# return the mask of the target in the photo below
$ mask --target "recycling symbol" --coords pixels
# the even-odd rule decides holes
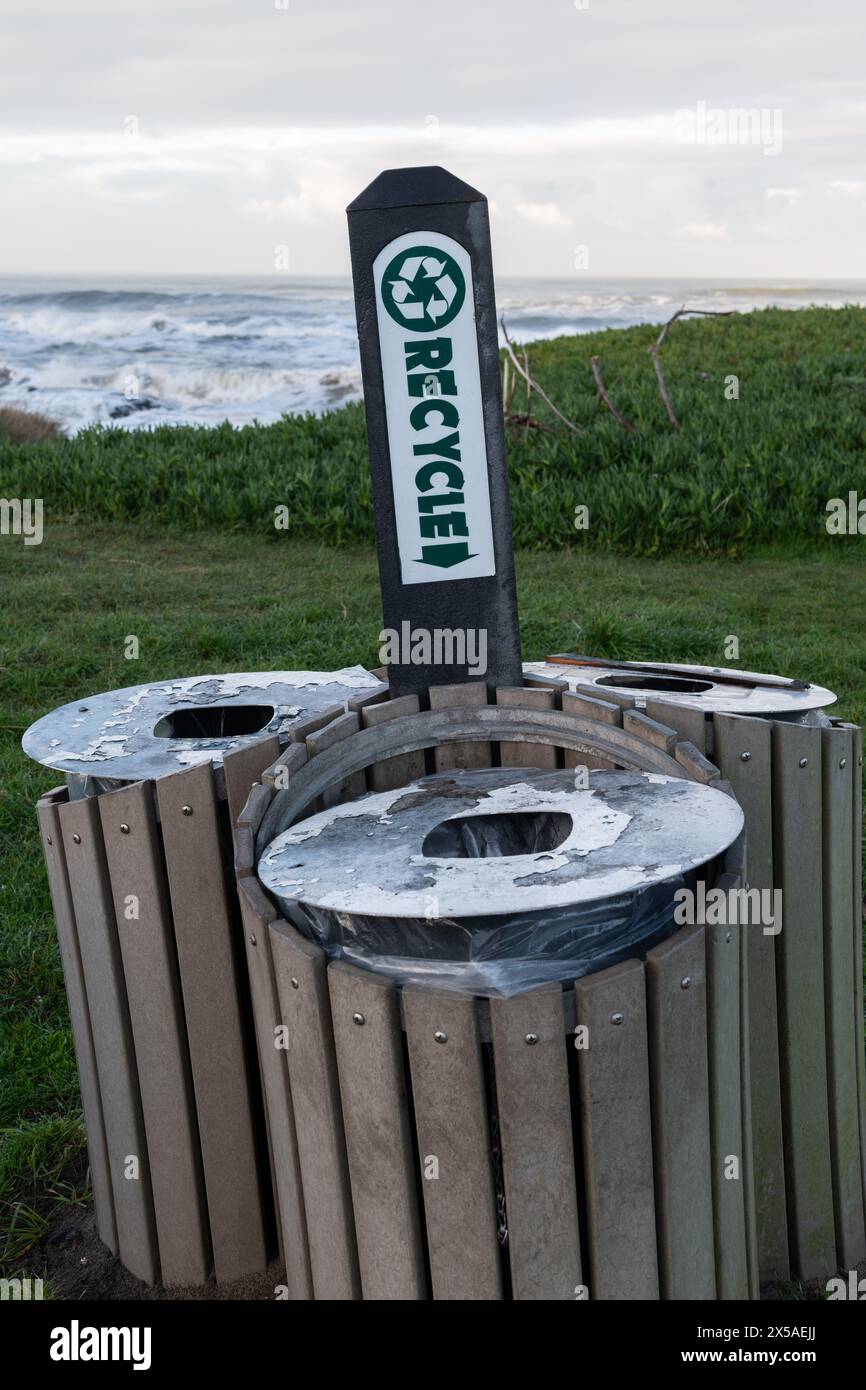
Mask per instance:
[[[389,263],[382,279],[382,298],[389,315],[401,326],[419,332],[429,332],[440,329],[456,317],[463,305],[465,297],[465,282],[463,273],[453,257],[436,248],[418,246],[404,250]]]

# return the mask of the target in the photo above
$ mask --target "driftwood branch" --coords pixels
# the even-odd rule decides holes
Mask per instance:
[[[605,388],[602,380],[598,356],[593,356],[590,360],[594,379],[596,384],[598,399],[604,403],[625,431],[634,433],[635,427],[619,410],[614,404]]]
[[[652,358],[658,383],[660,395],[669,420],[673,428],[679,430],[681,426],[671,402],[661,364],[660,351],[668,332],[676,320],[687,315],[710,316],[730,316],[737,311],[715,311],[690,308],[684,305],[664,324],[657,340],[648,350]]]
[[[527,410],[523,412],[516,412],[511,409],[518,382],[517,374],[512,371],[510,359],[506,357],[502,364],[502,380],[503,412],[506,425],[517,427],[522,426],[526,433],[531,428],[557,436],[557,431],[531,416],[530,396],[529,389],[527,393]]]
[[[521,376],[527,385],[528,392],[527,401],[529,401],[532,390],[540,397],[559,420],[573,433],[580,435],[586,432],[577,426],[560,412],[536,381],[529,375],[528,366],[522,365],[517,356],[506,328],[504,318],[500,321],[508,355],[516,372]]]

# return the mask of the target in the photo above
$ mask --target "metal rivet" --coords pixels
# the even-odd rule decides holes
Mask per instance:
[[[725,938],[726,942],[729,943],[732,941],[732,932],[728,931]]]
[[[357,1026],[362,1026],[366,1023],[365,1016],[361,1013],[357,1012],[353,1014],[353,1021]]]
[[[445,1044],[448,1040],[448,1035],[444,1031],[438,1030],[433,1035],[436,1042],[440,1044]]]
[[[188,805],[182,805],[182,814],[185,816],[191,816],[193,813],[193,808]]]
[[[681,989],[688,989],[691,984],[691,977],[685,976],[681,981],[680,985]]]
[[[750,751],[743,751],[740,755],[740,760],[744,762],[748,762],[752,756]]]
[[[611,1015],[610,1022],[614,1025],[621,1025],[625,1019],[621,1012],[616,1012]]]
[[[847,763],[847,759],[844,757],[842,757],[839,762],[840,769],[846,768]]]
[[[120,823],[120,830],[122,834],[130,834],[130,828],[127,823]]]
[[[804,769],[808,764],[808,758],[804,757],[799,760],[799,766]]]
[[[79,844],[81,843],[81,836],[77,833],[73,833],[73,839],[74,843]]]
[[[80,706],[79,708],[79,712],[88,712],[89,707],[85,706]]]
[[[46,839],[49,846],[53,843],[51,836],[47,836]]]
[[[292,988],[296,990],[299,989],[299,983],[298,978],[292,977],[290,982]]]
[[[528,1033],[525,1037],[526,1044],[530,1045],[534,1045],[538,1043],[539,1039],[539,1035],[536,1033]]]
[[[249,941],[252,946],[256,946],[257,942],[257,938],[254,934],[250,934]]]

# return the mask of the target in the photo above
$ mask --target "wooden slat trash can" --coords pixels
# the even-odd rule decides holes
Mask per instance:
[[[627,730],[568,710],[568,695],[549,685],[550,702],[506,700],[485,706],[439,692],[436,710],[418,712],[399,700],[361,713],[360,728],[320,750],[310,738],[278,759],[241,813],[237,867],[246,941],[277,988],[256,999],[256,1035],[275,1072],[268,1099],[274,1173],[301,1203],[307,1238],[303,1250],[284,1242],[288,1281],[298,1281],[309,1263],[313,1299],[571,1299],[746,1298],[758,1296],[749,1125],[747,997],[740,926],[720,931],[670,922],[659,939],[574,978],[567,963],[530,988],[478,989],[483,967],[462,980],[435,960],[395,961],[393,908],[411,845],[410,812],[447,781],[456,819],[424,830],[438,868],[426,916],[420,880],[405,900],[404,925],[432,931],[453,921],[447,864],[469,837],[496,836],[496,826],[464,826],[465,789],[489,782],[493,799],[513,809],[520,780],[536,823],[510,821],[507,834],[541,837],[529,874],[544,879],[543,856],[556,857],[554,803],[564,783],[599,801],[598,822],[616,855],[616,809],[639,804],[639,786],[653,786],[661,799],[678,786],[708,817],[721,839],[702,870],[709,887],[742,887],[742,814],[715,768],[659,724]],[[368,835],[371,863],[379,854],[378,908],[357,899],[356,931],[349,932],[353,891],[339,884],[365,880],[360,849]],[[499,913],[505,874],[518,872],[506,856],[471,867],[475,897],[492,869],[487,906]],[[289,876],[295,848],[299,875],[325,873],[328,902],[308,913]],[[332,907],[356,948],[337,952],[322,939]],[[590,773],[590,792],[580,779],[585,757],[626,770]],[[363,774],[372,796],[333,795]],[[380,820],[396,829],[388,853],[374,834]],[[273,892],[265,892],[256,869],[267,880],[286,870]],[[436,775],[417,781],[419,756]],[[529,751],[522,779],[514,749]],[[484,761],[465,752],[473,745],[489,751]],[[386,949],[376,961],[377,927]]]
[[[271,1182],[245,957],[240,942],[232,853],[232,826],[255,781],[292,738],[384,693],[379,681],[361,668],[337,672],[282,672],[183,679],[102,694],[55,711],[28,730],[23,745],[32,758],[65,772],[70,782],[40,798],[37,809],[72,1020],[99,1236],[131,1272],[148,1284],[201,1285],[213,1271],[221,1282],[267,1268],[273,1237]]]
[[[673,664],[570,662],[554,657],[526,668],[534,676],[565,680],[575,700],[615,702],[624,723],[632,710],[664,721],[710,756],[733,788],[746,816],[748,847],[747,881],[754,891],[781,894],[776,932],[749,934],[747,950],[750,987],[751,1114],[756,1174],[756,1221],[761,1279],[820,1278],[855,1268],[866,1256],[866,1082],[864,1078],[863,938],[861,867],[861,729],[827,713],[836,696],[822,687],[753,673]]]

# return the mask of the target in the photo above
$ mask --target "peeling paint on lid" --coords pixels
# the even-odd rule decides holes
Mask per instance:
[[[628,667],[577,665],[549,660],[523,664],[524,675],[566,680],[571,688],[593,686],[598,699],[609,698],[610,692],[639,700],[652,700],[711,713],[726,713],[748,715],[798,716],[834,704],[837,696],[827,689],[813,683],[800,690],[789,686],[754,684],[755,679],[780,679],[732,669],[665,662],[664,671],[649,663],[633,662]],[[640,670],[643,665],[648,668],[644,679]],[[683,685],[697,688],[683,690]],[[715,679],[723,673],[725,680]]]
[[[330,671],[288,671],[202,675],[144,684],[77,699],[51,712],[32,725],[21,740],[25,752],[38,763],[72,774],[132,781],[160,777],[208,761],[218,766],[225,754],[271,734],[286,739],[293,724],[333,706],[345,706],[347,699],[385,688],[381,682],[361,665]],[[172,720],[188,712],[182,733],[172,733]],[[201,738],[188,726],[200,725]],[[226,711],[215,719],[214,710]]]
[[[430,918],[432,903],[436,919],[486,917],[499,913],[536,912],[630,894],[677,877],[722,853],[743,830],[743,814],[737,803],[724,793],[689,780],[632,772],[589,772],[589,788],[576,787],[573,771],[491,769],[440,773],[392,791],[369,794],[303,820],[276,838],[259,859],[259,878],[289,912],[293,904],[370,917]],[[455,846],[463,834],[487,851],[486,857],[465,857]],[[507,852],[523,842],[536,846],[523,853]],[[346,865],[354,868],[352,883],[346,883]]]

